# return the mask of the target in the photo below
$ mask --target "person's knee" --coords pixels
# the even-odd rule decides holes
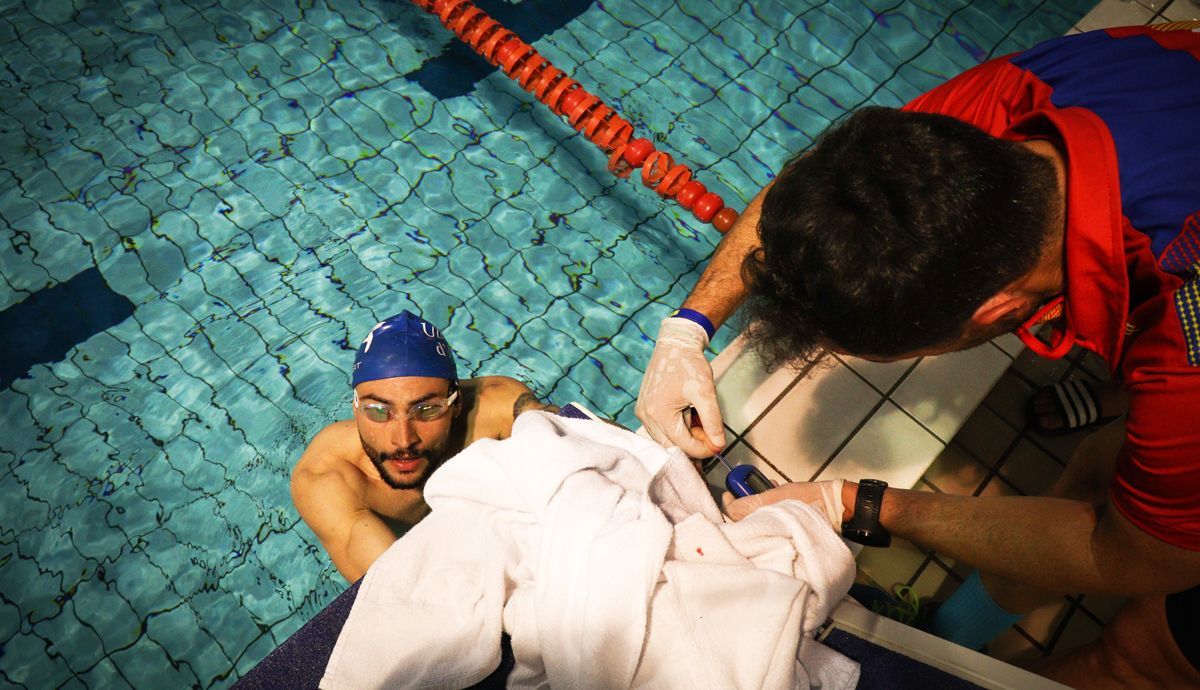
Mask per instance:
[[[1131,600],[1106,627],[1099,642],[1096,658],[1099,672],[1119,680],[1124,687],[1143,688],[1195,687],[1190,684],[1191,678],[1180,665],[1169,647],[1174,644],[1167,632],[1162,610],[1163,604],[1162,597]]]
[[[1119,418],[1084,438],[1077,447],[1063,472],[1046,493],[1050,496],[1099,503],[1105,500],[1115,467],[1115,462],[1125,437],[1125,418]]]
[[[1136,635],[1110,625],[1104,630],[1094,657],[1098,672],[1112,679],[1120,680],[1124,686],[1132,688],[1152,686],[1152,678],[1146,667],[1146,662],[1140,659],[1144,655],[1142,647],[1146,642],[1136,639]]]

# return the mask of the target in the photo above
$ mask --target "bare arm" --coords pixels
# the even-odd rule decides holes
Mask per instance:
[[[353,582],[362,577],[373,562],[396,541],[397,536],[385,522],[363,504],[361,492],[355,490],[343,473],[327,468],[328,464],[321,461],[340,451],[335,429],[332,425],[318,434],[300,459],[292,475],[291,490],[293,501],[301,517],[317,535],[337,569],[348,581]]]
[[[741,268],[746,256],[760,246],[758,227],[762,202],[771,185],[767,184],[750,203],[718,246],[707,267],[683,306],[704,313],[717,328],[730,317],[748,296],[748,289],[741,278]]]
[[[710,340],[706,329],[683,318],[669,317],[662,322],[651,357],[641,383],[635,412],[651,438],[665,445],[676,445],[693,458],[709,457],[725,445],[725,432],[718,403],[713,373],[704,351]],[[748,296],[748,289],[742,279],[741,270],[745,257],[760,246],[758,228],[762,202],[770,186],[767,186],[751,202],[719,245],[712,259],[683,306],[702,313],[717,327],[724,323]],[[705,434],[698,436],[691,433],[692,412],[699,417]]]
[[[886,529],[923,547],[1015,581],[1057,593],[1087,593],[1127,596],[1177,591],[1200,584],[1200,553],[1172,546],[1142,531],[1109,503],[1096,507],[1086,502],[1048,497],[968,497],[888,488],[884,495],[880,520]],[[852,507],[858,485],[846,483],[843,494],[844,504]]]
[[[528,410],[542,410],[557,413],[559,408],[549,404],[541,402],[523,382],[506,376],[488,376],[481,387],[479,395],[479,411],[473,432],[467,443],[479,438],[505,439],[511,435],[512,426],[517,416]]]

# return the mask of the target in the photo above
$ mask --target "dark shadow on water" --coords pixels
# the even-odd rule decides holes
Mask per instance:
[[[133,314],[134,304],[110,288],[96,267],[92,267],[59,284],[36,292],[26,299],[0,313],[0,389],[7,388],[14,380],[23,376],[36,364],[59,361],[72,348],[98,333],[120,323]]]

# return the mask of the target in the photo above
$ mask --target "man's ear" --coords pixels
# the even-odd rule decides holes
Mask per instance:
[[[982,328],[987,328],[1013,314],[1024,314],[1032,305],[1030,296],[1019,293],[1002,290],[991,297],[976,310],[971,319],[972,323]]]

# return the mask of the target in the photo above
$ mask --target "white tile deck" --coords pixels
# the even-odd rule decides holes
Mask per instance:
[[[881,479],[893,486],[914,487],[933,460],[942,450],[945,444],[916,421],[911,414],[889,401],[877,409],[868,421],[849,441],[817,479],[843,478],[856,480],[866,477]]]
[[[745,432],[744,440],[767,458],[791,481],[807,480],[817,475],[835,453],[852,437],[883,398],[862,379],[840,362],[830,359],[815,366],[773,406],[759,422]]]
[[[952,439],[972,412],[976,409],[999,378],[1012,363],[1012,358],[1000,347],[988,343],[972,349],[923,359],[890,397],[893,401],[911,414],[927,428],[944,441]]]

